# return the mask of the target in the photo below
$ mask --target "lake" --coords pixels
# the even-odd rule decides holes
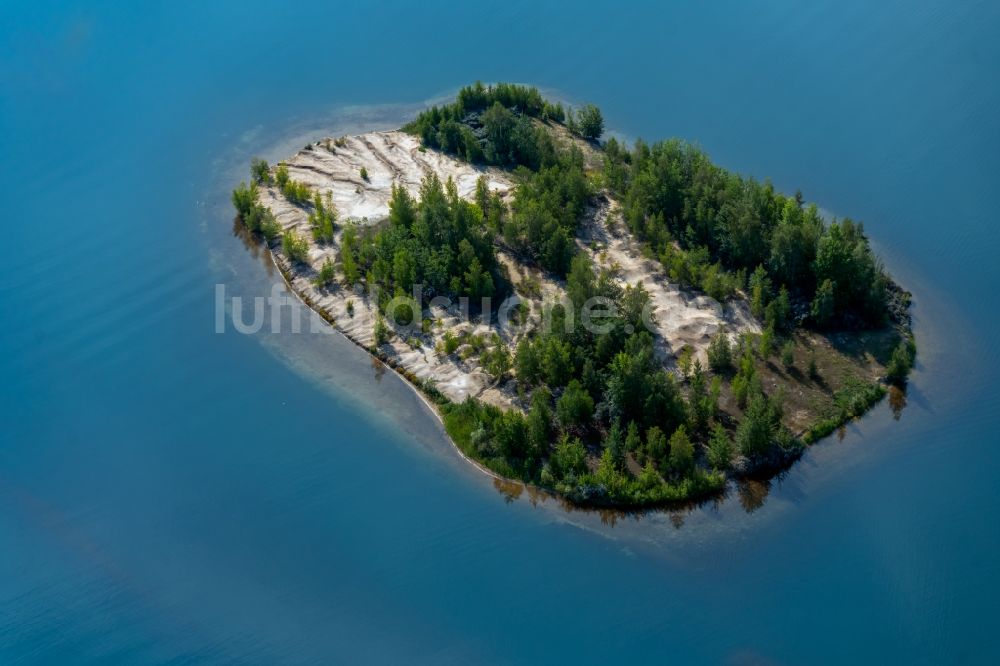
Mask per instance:
[[[767,3],[475,4],[190,3],[146,5],[35,3],[0,7],[0,156],[4,202],[0,276],[0,663],[844,663],[995,663],[1000,657],[995,625],[1000,589],[1000,399],[993,380],[1000,372],[996,192],[1000,176],[1000,4],[988,2],[774,2]],[[734,488],[724,500],[691,510],[624,516],[567,510],[556,501],[501,488],[457,457],[432,414],[404,383],[340,336],[267,331],[254,335],[215,332],[216,284],[245,299],[266,295],[282,278],[234,233],[229,193],[255,154],[274,161],[322,135],[395,127],[417,109],[477,79],[526,82],[569,102],[600,104],[610,130],[626,138],[682,136],[703,146],[717,163],[803,193],[830,213],[860,219],[895,277],[914,293],[914,324],[921,355],[898,420],[887,403],[810,451],[774,482]]]

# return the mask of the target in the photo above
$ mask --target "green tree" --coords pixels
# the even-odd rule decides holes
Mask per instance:
[[[709,442],[707,454],[708,461],[714,469],[724,470],[729,468],[733,453],[733,448],[731,439],[725,428],[720,425],[716,425]]]
[[[633,421],[628,424],[626,431],[625,444],[626,450],[635,454],[639,452],[642,448],[642,440],[639,433],[639,429],[636,423]]]
[[[591,104],[581,107],[577,114],[577,124],[580,134],[585,138],[592,140],[598,140],[604,132],[604,123],[603,116],[599,108]]]
[[[577,308],[581,308],[587,300],[596,295],[596,276],[594,272],[592,262],[586,254],[580,253],[572,257],[570,268],[566,282],[566,293]]]
[[[605,452],[608,456],[615,470],[624,470],[626,459],[626,452],[625,439],[621,429],[620,422],[616,420],[612,424],[604,441]]]
[[[571,379],[568,384],[563,394],[556,403],[556,411],[559,421],[563,428],[571,428],[588,424],[593,416],[594,406],[593,400],[577,379]]]
[[[776,430],[772,408],[764,394],[759,393],[750,398],[749,405],[736,431],[735,440],[736,445],[740,452],[747,456],[752,456],[764,453],[773,440]]]
[[[282,237],[282,247],[283,251],[290,261],[297,263],[306,263],[308,259],[308,243],[306,239],[291,231],[285,231]]]
[[[669,458],[670,467],[674,470],[681,473],[687,472],[692,467],[694,458],[694,447],[688,436],[685,426],[681,425],[674,432],[669,441],[669,447],[670,451]]]
[[[329,257],[327,257],[321,267],[315,280],[316,286],[325,286],[334,280],[335,274],[334,266]]]
[[[542,453],[548,450],[551,433],[552,414],[549,406],[551,401],[551,394],[544,386],[534,392],[527,420],[527,430],[530,445],[538,457],[541,457]]]
[[[836,286],[834,282],[829,279],[825,279],[820,286],[812,302],[811,309],[811,315],[816,324],[821,327],[825,327],[829,325],[832,320],[836,310],[835,292]]]
[[[405,292],[410,293],[416,278],[416,261],[407,247],[401,247],[395,251],[393,258],[393,276],[394,284]]]
[[[554,475],[558,478],[569,481],[587,473],[586,452],[578,437],[571,439],[564,436],[556,446],[550,460]]]
[[[707,356],[709,365],[713,371],[719,374],[729,372],[732,368],[732,350],[728,336],[724,329],[720,329],[713,337],[710,342],[707,352]]]
[[[794,342],[788,339],[782,347],[781,352],[781,357],[782,363],[786,370],[791,369],[794,364]]]
[[[260,158],[253,158],[251,161],[251,176],[254,182],[261,185],[270,185],[273,181],[267,161]]]
[[[405,187],[393,183],[391,191],[391,195],[389,203],[389,219],[392,226],[408,229],[412,227],[416,217],[416,204]]]
[[[666,436],[659,427],[653,426],[647,431],[646,448],[646,453],[649,458],[662,468],[666,468],[668,464],[668,460],[669,450]]]

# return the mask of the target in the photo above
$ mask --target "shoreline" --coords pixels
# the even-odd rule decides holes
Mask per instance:
[[[516,380],[491,381],[483,366],[465,352],[442,351],[439,334],[461,333],[460,344],[466,345],[466,335],[481,339],[484,333],[513,347],[524,332],[510,332],[486,322],[479,325],[461,321],[451,308],[432,307],[421,333],[407,339],[398,330],[391,341],[380,340],[366,323],[378,320],[377,304],[359,292],[327,287],[316,279],[320,263],[329,264],[342,240],[343,227],[333,230],[328,240],[308,240],[314,221],[300,201],[268,184],[261,189],[261,203],[285,232],[302,238],[306,253],[292,261],[273,242],[263,241],[286,286],[311,312],[404,380],[435,416],[458,455],[497,483],[551,496],[575,508],[632,512],[694,505],[727,495],[733,483],[771,479],[790,468],[807,447],[865,414],[881,402],[889,383],[884,376],[871,373],[885,369],[869,355],[863,366],[850,368],[881,392],[875,399],[817,422],[796,423],[800,444],[770,448],[764,453],[734,456],[728,468],[713,469],[711,485],[686,489],[682,497],[617,499],[566,492],[502,473],[468,454],[450,430],[458,427],[453,410],[469,397],[504,410],[525,410]],[[486,175],[491,192],[505,199],[514,187],[506,171],[475,167],[424,147],[399,129],[311,142],[286,162],[297,186],[317,193],[323,190],[331,207],[362,228],[381,225],[390,186],[415,190],[428,174],[457,180],[460,198],[470,199],[475,184]],[[702,358],[709,341],[720,329],[732,336],[760,333],[760,321],[750,314],[747,299],[715,299],[662,277],[663,266],[649,258],[645,243],[621,228],[619,204],[602,189],[588,206],[574,240],[577,250],[590,257],[595,265],[611,265],[622,285],[649,284],[656,315],[653,330],[659,360],[676,373],[676,349],[685,349]],[[564,284],[499,247],[497,256],[514,285],[534,279],[537,291],[527,305],[544,305],[543,297],[565,295]],[[846,354],[825,336],[803,328],[798,353]],[[784,373],[763,356],[761,364],[775,371],[764,379],[781,386],[791,380],[788,371],[801,375],[802,355],[796,368],[786,364]],[[810,389],[822,388],[832,399],[840,400],[836,377],[832,389],[826,384],[826,368]],[[729,388],[722,397],[724,416],[743,411],[734,409]],[[912,334],[912,327],[888,325],[876,335],[895,330]],[[812,432],[821,424],[825,432]]]

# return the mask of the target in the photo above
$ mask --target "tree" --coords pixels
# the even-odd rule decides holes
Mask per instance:
[[[405,247],[401,247],[395,251],[393,259],[393,276],[394,284],[408,294],[412,289],[416,276],[416,262],[411,252]]]
[[[541,367],[547,384],[552,387],[564,386],[570,378],[572,370],[571,349],[569,343],[561,340],[554,336],[546,337],[541,360]]]
[[[745,414],[736,431],[735,441],[737,447],[743,455],[752,456],[763,453],[768,447],[773,439],[775,432],[775,425],[771,406],[766,398],[761,392],[751,398]]]
[[[538,383],[542,375],[541,361],[539,351],[539,345],[526,338],[521,340],[518,344],[514,360],[517,377],[520,382],[529,386]]]
[[[335,276],[335,272],[334,267],[329,257],[327,257],[322,265],[320,270],[317,275],[315,282],[318,286],[325,286],[332,282]]]
[[[642,447],[642,441],[639,433],[639,429],[636,423],[633,421],[628,424],[626,431],[625,444],[626,450],[635,454],[639,452]]]
[[[788,339],[782,347],[781,352],[781,357],[782,363],[786,370],[791,369],[794,364],[794,342]]]
[[[377,314],[373,332],[373,337],[375,346],[380,346],[389,340],[391,332],[380,313]]]
[[[282,247],[283,251],[290,261],[297,263],[305,263],[308,259],[308,243],[306,239],[291,231],[285,231],[282,237]]]
[[[666,436],[659,427],[653,426],[647,431],[646,444],[646,455],[659,466],[665,468],[668,463],[668,457],[669,451]]]
[[[887,366],[886,373],[888,381],[899,386],[904,385],[915,361],[916,355],[916,344],[912,337],[907,336],[894,349],[889,362]]]
[[[598,140],[604,132],[604,122],[602,114],[597,106],[589,104],[582,107],[577,114],[577,124],[580,133],[584,138],[592,140]]]
[[[836,285],[831,279],[825,279],[820,286],[812,302],[811,309],[811,316],[818,326],[823,327],[829,325],[835,313],[836,307],[835,295]]]
[[[360,279],[360,275],[355,257],[355,246],[357,243],[357,227],[353,224],[349,224],[344,230],[341,238],[340,257],[342,269],[345,283],[349,286],[355,285]]]
[[[485,369],[495,380],[499,380],[508,374],[512,364],[510,353],[506,345],[501,342],[492,349],[483,352],[482,357],[482,362]]]
[[[767,361],[773,353],[774,339],[774,330],[768,326],[759,337],[758,348],[758,352],[762,360]]]
[[[257,204],[258,190],[256,182],[252,181],[249,186],[242,182],[232,191],[232,202],[238,213],[246,224],[248,216]]]
[[[568,481],[587,473],[586,452],[578,437],[571,439],[564,436],[556,446],[550,460],[553,472],[556,477]]]
[[[556,411],[562,428],[570,428],[585,425],[592,419],[594,408],[594,401],[577,379],[571,379],[568,384],[563,394],[556,403]]]
[[[616,420],[609,430],[604,442],[605,454],[607,454],[614,468],[619,471],[625,469],[626,451],[625,442],[623,434],[621,430],[620,422]]]
[[[687,434],[686,427],[681,425],[674,432],[669,441],[669,459],[670,467],[674,470],[681,473],[688,471],[693,464],[694,454],[694,448]]]
[[[753,273],[750,278],[749,284],[751,293],[751,310],[756,317],[762,317],[764,313],[771,294],[771,281],[762,265],[759,265]]]
[[[714,372],[719,373],[726,373],[732,369],[732,350],[728,336],[724,329],[720,329],[713,337],[708,347],[707,354],[709,365]]]
[[[535,391],[532,397],[531,407],[527,419],[527,428],[529,443],[539,457],[548,449],[550,435],[552,415],[549,406],[551,399],[551,394],[546,388],[542,387]]]
[[[251,161],[251,175],[254,182],[261,185],[270,185],[273,180],[271,175],[269,166],[266,160],[259,158],[253,158]]]
[[[389,219],[392,226],[401,227],[407,229],[411,228],[416,218],[416,205],[406,188],[400,185],[392,184],[391,196],[389,203]]]
[[[579,253],[572,258],[566,281],[566,293],[577,309],[582,308],[585,302],[596,294],[596,278],[591,261],[585,253]]]
[[[707,454],[708,460],[714,469],[725,470],[730,466],[733,452],[732,442],[729,435],[723,426],[717,424],[709,442]]]

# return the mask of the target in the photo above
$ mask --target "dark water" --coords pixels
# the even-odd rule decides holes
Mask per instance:
[[[0,285],[0,663],[294,662],[548,663],[647,662],[809,663],[859,661],[996,663],[1000,585],[998,344],[996,188],[1000,174],[1000,7],[994,2],[684,3],[684,8],[508,3],[318,6],[307,3],[171,3],[68,8],[48,1],[0,8],[0,155],[3,210]],[[603,107],[610,126],[626,136],[681,136],[699,141],[722,164],[803,192],[828,210],[862,219],[891,269],[914,293],[920,361],[900,421],[885,406],[809,453],[782,481],[732,493],[719,507],[625,519],[563,511],[551,501],[509,500],[452,454],[433,418],[398,378],[375,371],[366,356],[339,338],[319,335],[214,333],[214,285],[224,283],[230,295],[265,295],[275,279],[232,233],[227,195],[253,153],[276,159],[321,133],[390,127],[419,103],[476,79],[525,81]]]

